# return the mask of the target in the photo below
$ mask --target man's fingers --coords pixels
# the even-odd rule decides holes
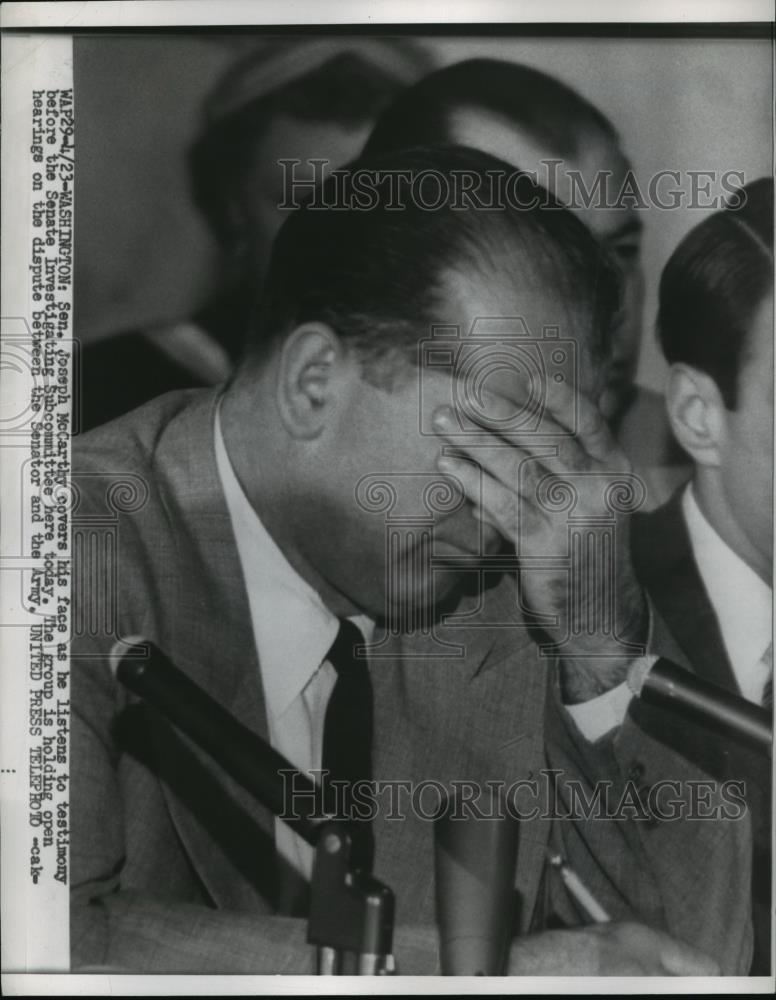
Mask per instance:
[[[584,469],[588,461],[577,443],[569,438],[563,455],[559,455],[559,448],[557,444],[532,440],[528,434],[516,439],[508,439],[484,429],[475,437],[459,439],[453,429],[454,425],[450,411],[444,406],[435,416],[434,424],[438,434],[460,453],[469,457],[475,463],[504,485],[515,490],[520,490],[521,466],[530,465],[531,478],[536,481],[549,472],[561,476],[574,469]]]
[[[545,517],[543,511],[530,502],[522,503],[525,498],[519,492],[504,485],[475,463],[446,455],[441,455],[437,462],[438,467],[443,473],[452,475],[458,480],[468,500],[473,504],[475,515],[493,526],[510,542],[516,543],[518,534],[521,530],[521,518],[534,516],[534,508]],[[539,526],[533,523],[528,526],[523,526],[522,530],[527,531],[529,526],[533,531]]]
[[[531,387],[514,379],[514,392],[507,396],[483,390],[467,409],[467,416],[483,428],[526,446],[532,438],[553,436],[562,439],[575,438],[587,454],[596,461],[607,462],[613,455],[619,455],[619,449],[598,407],[575,386],[565,381],[546,383],[543,395],[538,398],[532,396]]]
[[[485,510],[491,519],[496,521],[500,527],[505,527],[511,513],[516,511],[518,494],[490,475],[478,463],[442,454],[437,461],[438,468],[444,473],[453,475],[460,483],[467,498],[475,507]]]

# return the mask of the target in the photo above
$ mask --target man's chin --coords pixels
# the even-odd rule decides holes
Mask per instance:
[[[489,525],[481,525],[470,535],[447,538],[435,537],[433,541],[433,556],[430,563],[415,567],[418,571],[414,578],[405,572],[403,576],[404,588],[393,592],[387,601],[383,620],[393,628],[403,628],[410,621],[420,628],[455,608],[461,599],[482,587],[481,560],[500,551],[504,543],[501,534]],[[491,571],[487,575],[489,584],[498,574]],[[395,579],[403,574],[396,572]]]
[[[409,592],[399,595],[396,601],[388,604],[387,610],[388,616],[386,623],[393,629],[406,629],[408,623],[412,622],[415,630],[422,630],[440,619],[442,615],[452,613],[462,600],[478,593],[483,588],[483,575],[470,566],[465,569],[455,568],[446,568],[435,570],[433,588]],[[494,586],[500,574],[492,571],[486,574],[488,587]],[[459,556],[462,550],[456,550]]]

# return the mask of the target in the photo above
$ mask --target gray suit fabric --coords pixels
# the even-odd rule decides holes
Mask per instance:
[[[245,725],[266,739],[267,723],[246,591],[213,453],[214,390],[195,390],[166,396],[74,442],[74,481],[81,495],[73,517],[76,529],[72,693],[72,886],[71,943],[73,967],[103,965],[144,972],[304,973],[314,971],[303,920],[276,914],[278,868],[271,816],[202,752],[115,682],[105,661],[116,636],[144,635]],[[615,736],[588,746],[558,706],[552,677],[520,615],[514,582],[506,577],[486,592],[483,608],[463,598],[452,621],[438,626],[435,636],[393,638],[369,664],[375,695],[374,778],[405,782],[532,781],[548,762],[591,783],[603,777],[622,789],[638,760],[651,778],[666,773],[676,778],[698,773],[629,720]],[[569,921],[579,919],[556,886],[544,878],[544,854],[551,836],[616,917],[640,917],[716,954],[727,973],[747,971],[751,950],[748,889],[735,879],[749,848],[747,823],[664,823],[649,831],[636,821],[560,823],[538,817],[521,823],[516,883],[516,934],[542,925],[550,911]],[[433,823],[407,808],[399,821],[382,808],[375,821],[375,874],[397,894],[396,955],[402,973],[435,972]],[[439,640],[451,643],[449,656],[422,658],[439,650]]]

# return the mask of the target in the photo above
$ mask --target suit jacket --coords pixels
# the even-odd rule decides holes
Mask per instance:
[[[106,666],[106,655],[117,636],[145,635],[247,727],[266,738],[267,724],[246,592],[228,513],[217,476],[213,446],[214,390],[173,393],[80,439],[74,446],[74,481],[80,500],[74,515],[75,630],[72,684],[72,895],[71,940],[74,966],[104,964],[148,972],[308,972],[313,964],[301,921],[275,915],[277,864],[271,816],[200,751],[117,684]],[[544,713],[549,674],[521,618],[513,580],[506,578],[489,588],[484,599],[462,597],[454,618],[429,635],[391,637],[369,664],[375,697],[374,778],[399,782],[532,781],[545,763]],[[375,822],[375,875],[396,891],[396,952],[401,972],[435,972],[433,827],[427,816],[406,808],[400,821],[382,807]],[[607,901],[616,916],[643,915],[663,927],[687,904],[687,885],[668,907],[659,901],[674,894],[672,879],[627,856],[628,842],[616,842],[615,868],[628,870],[628,893],[616,888]],[[541,814],[521,824],[516,888],[518,933],[535,924],[551,823]],[[718,922],[682,936],[724,957],[728,969],[737,972],[748,943],[745,932],[723,930]],[[616,747],[605,752],[606,773],[622,784],[634,754],[664,753],[630,725]],[[694,874],[708,876],[702,866],[742,853],[742,840],[734,828],[711,838]],[[594,824],[571,837],[569,855],[584,877],[597,850]],[[591,774],[599,764],[585,760],[584,746],[579,756]]]
[[[150,639],[248,728],[267,738],[267,724],[247,598],[231,525],[217,475],[212,441],[215,392],[171,394],[119,422],[105,426],[75,445],[74,469],[81,500],[76,515],[76,632],[73,672],[73,961],[105,962],[147,970],[309,971],[310,950],[284,920],[259,918],[273,912],[276,868],[272,817],[207,758],[124,692],[106,669],[105,656],[116,636],[142,635]],[[510,674],[497,661],[493,629],[454,629],[450,656],[424,662],[420,654],[439,652],[431,638],[413,640],[412,659],[402,660],[403,642],[395,642],[392,655],[371,665],[375,698],[374,777],[408,782],[482,777],[482,758],[488,760],[488,777],[513,780],[541,766],[544,672],[528,669],[520,693],[510,687]],[[376,873],[397,895],[397,924],[433,924],[433,836],[429,819],[383,820],[384,809],[376,823]],[[542,833],[524,842],[518,886],[530,909],[541,869]],[[414,933],[407,936],[400,967],[412,972]],[[516,615],[503,596],[492,604],[500,622]],[[522,631],[511,651],[535,649]],[[427,948],[423,968],[433,972],[437,955]],[[106,579],[116,587],[114,593],[102,593]],[[454,654],[465,645],[468,656]]]
[[[247,288],[231,286],[212,298],[191,317],[182,317],[170,324],[154,324],[139,329],[119,331],[95,341],[86,342],[74,356],[74,381],[73,434],[85,432],[123,415],[164,393],[214,385],[226,377],[232,364],[241,356],[254,296],[252,285]]]
[[[691,669],[714,684],[741,695],[725,646],[717,617],[698,569],[682,509],[681,490],[658,510],[633,518],[633,553],[636,570],[654,605],[670,628]],[[755,935],[752,974],[768,974],[770,965],[771,851],[770,829],[772,772],[770,760],[731,739],[685,719],[680,715],[640,703],[634,708],[642,726],[718,780],[739,781],[745,783],[747,804],[751,812],[754,841],[752,892],[755,909]],[[740,869],[741,880],[746,882],[749,868]]]

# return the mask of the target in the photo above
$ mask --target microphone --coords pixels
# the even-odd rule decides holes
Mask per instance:
[[[439,926],[441,971],[443,975],[504,975],[515,904],[515,875],[519,826],[515,818],[505,813],[502,799],[492,789],[481,815],[471,812],[456,813],[456,797],[448,799],[445,810],[435,822],[435,860],[437,921]]]
[[[392,891],[368,873],[351,866],[353,831],[350,825],[324,812],[320,785],[235,718],[172,663],[154,644],[137,635],[115,643],[110,654],[109,665],[117,680],[156,709],[217,762],[230,775],[270,811],[316,849],[307,939],[318,948],[318,966],[321,973],[338,971],[351,952],[357,956],[359,975],[394,972],[392,951],[394,898]],[[293,780],[293,811],[288,808],[288,792],[282,771]]]
[[[139,635],[115,642],[109,660],[110,668],[119,682],[154,707],[206,752],[230,775],[275,815],[279,816],[307,842],[315,847],[321,825],[329,818],[321,812],[321,788],[309,776],[299,771],[282,755],[241,723],[179,669],[152,643]],[[282,771],[293,778],[293,811],[288,809],[287,788]]]
[[[631,665],[627,677],[628,688],[643,701],[678,712],[722,733],[739,738],[766,755],[771,754],[773,738],[772,720],[770,711],[695,675],[668,660],[661,658],[652,665],[641,659]]]

